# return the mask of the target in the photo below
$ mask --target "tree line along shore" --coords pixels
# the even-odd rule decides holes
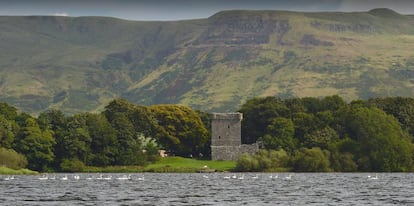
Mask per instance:
[[[236,162],[210,161],[210,121],[208,113],[194,110],[186,106],[169,104],[148,106],[136,105],[122,99],[116,99],[109,103],[102,112],[96,113],[85,112],[66,116],[62,111],[56,110],[45,111],[34,117],[6,103],[0,103],[0,167],[17,170],[28,168],[33,171],[46,172],[195,172],[206,166],[214,171],[267,172],[289,171],[296,172],[413,172],[414,101],[412,98],[396,97],[376,98],[346,102],[340,96],[329,96],[321,98],[314,97],[281,99],[274,97],[257,97],[249,100],[237,111],[243,113],[242,130],[242,143],[247,144],[259,142],[262,148],[257,154],[240,156]],[[159,154],[160,149],[166,151],[171,157],[162,159]],[[0,173],[9,174],[11,170],[0,169]]]

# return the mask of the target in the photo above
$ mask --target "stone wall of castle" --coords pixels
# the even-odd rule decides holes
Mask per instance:
[[[258,151],[258,144],[248,145],[241,145],[241,122],[243,117],[241,113],[213,113],[210,115],[211,119],[212,134],[211,141],[211,152],[212,160],[237,160],[240,155],[244,153],[254,154]]]

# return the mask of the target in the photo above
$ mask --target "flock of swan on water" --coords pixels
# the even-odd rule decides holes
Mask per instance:
[[[227,175],[222,178],[227,179],[237,179],[241,180],[245,179],[245,176],[244,174],[243,174],[239,176],[238,176],[234,174],[232,175]],[[288,174],[288,175],[283,177],[283,179],[289,180],[292,179],[292,174]],[[269,175],[269,178],[272,179],[277,179],[280,177],[277,175]],[[247,177],[246,178],[257,179],[259,179],[259,177],[256,173],[256,175]],[[207,175],[203,175],[204,178],[209,178],[209,176]]]
[[[132,178],[130,174],[129,175],[125,175],[113,177],[112,175],[107,175],[105,176],[101,174],[97,175],[99,176],[88,176],[82,179],[91,180],[110,180],[114,179],[119,180],[132,180]],[[68,179],[76,180],[80,180],[82,176],[78,175],[73,175],[70,177],[69,178],[66,174],[62,177],[57,178],[56,175],[50,176],[46,175],[42,175],[42,176],[37,178],[40,180],[54,180],[58,179],[63,180],[70,180]],[[138,177],[137,180],[144,180],[144,179],[143,175],[142,177]]]
[[[82,179],[91,180],[113,180],[111,179],[120,180],[137,180],[141,181],[145,180],[145,179],[144,175],[136,178],[132,178],[131,174],[126,175],[126,174],[113,177],[112,175],[104,175],[100,174],[96,176],[90,175]],[[66,173],[64,176],[57,177],[56,175],[50,175],[43,174],[43,175],[36,178],[39,180],[80,180],[81,176],[76,174],[68,176]],[[233,175],[227,175],[223,176],[223,179],[237,179],[242,180],[246,178],[255,179],[259,179],[259,176],[257,175],[245,177],[244,173],[238,176],[235,174],[231,174]],[[293,178],[293,174],[288,174],[286,175],[280,178],[280,179],[289,180]],[[7,175],[9,176],[3,178],[3,180],[7,181],[16,179],[14,175]],[[379,179],[377,174],[373,175],[368,175],[367,178],[371,180],[375,180]],[[279,176],[279,175],[276,175],[272,174],[267,177],[270,179],[279,179]],[[210,177],[206,174],[202,176],[203,178],[207,179]]]
[[[76,174],[74,175],[69,175],[65,174],[64,176],[60,176],[58,177],[55,175],[50,175],[44,174],[42,175],[37,177],[38,180],[64,180],[62,181],[71,180],[78,180],[82,179],[91,180],[113,180],[111,179],[120,180],[133,180],[132,176],[130,174],[113,177],[112,175],[105,175],[100,174],[97,176],[95,176],[91,175],[84,178],[81,178],[81,176]],[[15,176],[14,175],[10,176],[11,175],[7,176],[2,179],[6,181],[10,180],[14,180],[15,178]],[[139,180],[142,181],[145,179],[144,176],[140,176],[142,177],[135,178],[135,180]]]

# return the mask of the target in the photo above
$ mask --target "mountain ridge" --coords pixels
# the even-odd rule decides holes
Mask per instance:
[[[339,95],[349,100],[383,96],[413,96],[414,56],[409,52],[414,50],[414,17],[400,14],[388,9],[375,9],[367,12],[323,12],[319,13],[280,11],[252,11],[236,10],[219,12],[206,19],[171,21],[130,21],[107,17],[56,17],[50,16],[0,17],[0,48],[7,52],[0,53],[0,101],[8,102],[23,111],[35,114],[50,109],[59,109],[69,114],[80,112],[102,110],[111,99],[124,98],[132,102],[145,105],[166,103],[184,104],[203,111],[234,111],[245,101],[256,96],[276,96],[281,98],[314,96]]]

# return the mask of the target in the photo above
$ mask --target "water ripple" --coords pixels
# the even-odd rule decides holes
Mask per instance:
[[[275,176],[276,174],[236,174],[214,173],[212,174],[174,174],[145,174],[145,180],[139,180],[144,174],[132,174],[132,180],[117,180],[123,174],[106,174],[113,177],[111,180],[85,179],[89,177],[99,177],[95,174],[80,174],[81,180],[70,179],[65,181],[59,179],[66,174],[59,174],[55,180],[39,180],[37,176],[18,176],[13,180],[8,181],[4,180],[6,176],[0,176],[0,201],[2,205],[238,205],[371,205],[414,205],[414,197],[410,195],[414,188],[414,175],[410,173],[391,173],[379,174],[377,180],[367,178],[368,174],[358,173],[293,173],[291,179],[287,179],[288,174],[278,174],[278,178],[269,179],[270,175]],[[231,176],[239,177],[241,178],[226,178]]]

